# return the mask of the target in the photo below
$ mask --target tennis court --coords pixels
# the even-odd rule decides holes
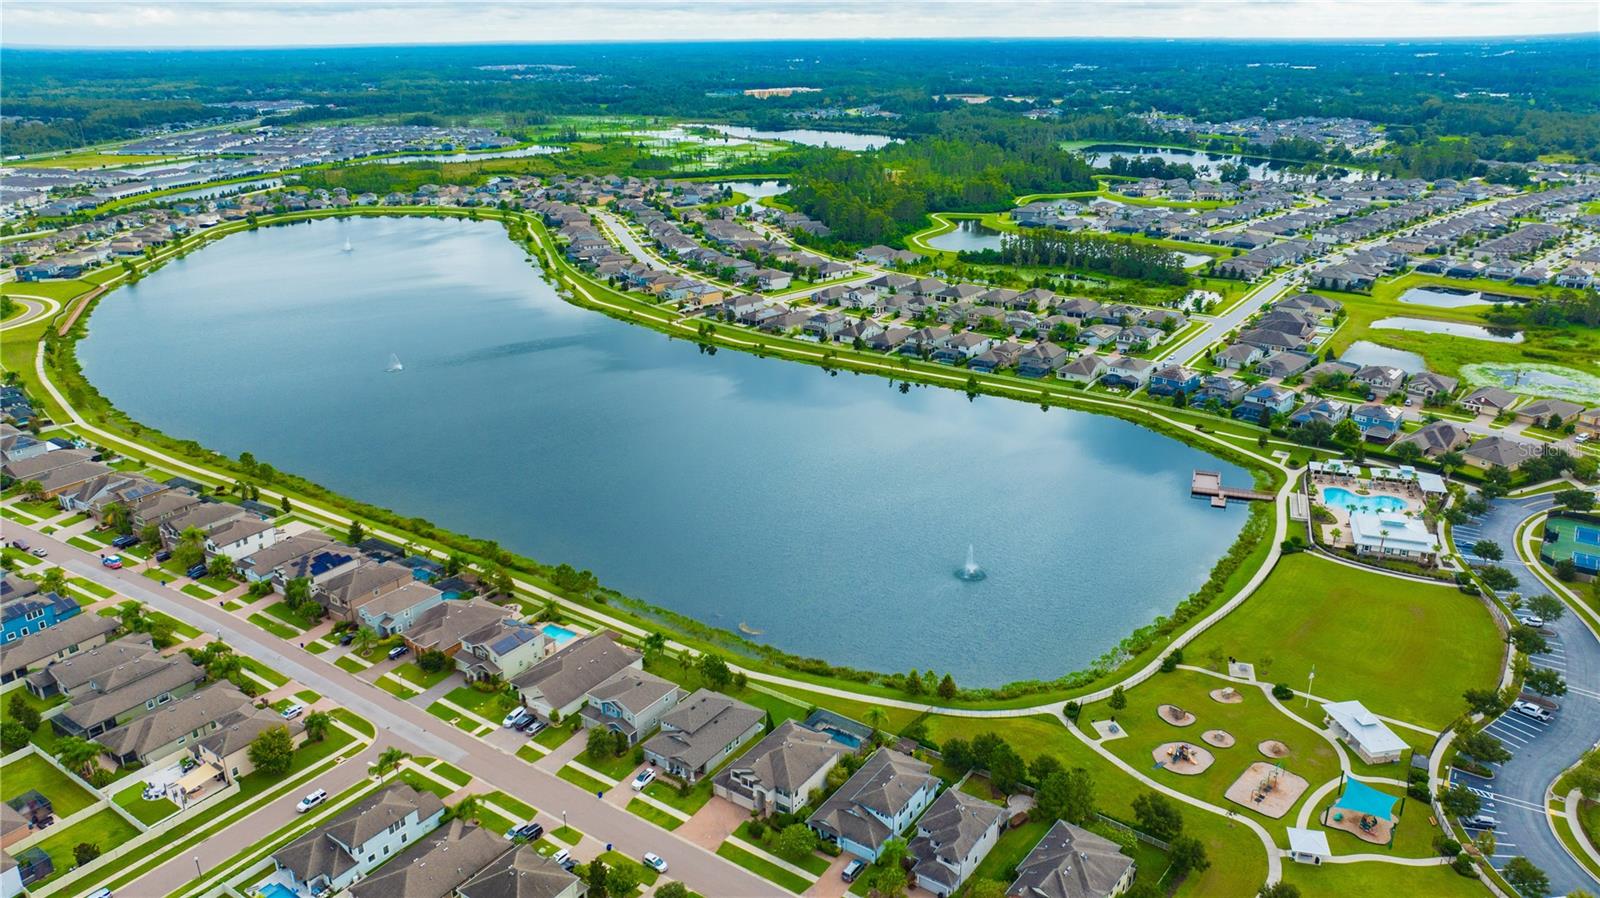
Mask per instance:
[[[1600,529],[1583,526],[1576,526],[1574,529],[1574,538],[1578,542],[1586,545],[1600,547]]]
[[[1541,559],[1551,564],[1570,559],[1578,571],[1587,574],[1600,574],[1600,524],[1588,517],[1580,518],[1563,515],[1554,515],[1546,520],[1544,538],[1540,551]]]

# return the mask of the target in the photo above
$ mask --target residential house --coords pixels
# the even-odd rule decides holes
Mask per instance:
[[[1483,469],[1499,466],[1514,470],[1527,460],[1542,454],[1544,450],[1543,444],[1496,435],[1490,435],[1477,440],[1461,451],[1461,455],[1469,465]]]
[[[530,845],[523,845],[502,855],[456,889],[453,898],[582,898],[588,891],[585,883],[554,860],[541,854]]]
[[[564,718],[582,708],[590,690],[624,668],[642,669],[642,655],[618,644],[612,634],[606,631],[599,631],[573,641],[564,648],[511,680],[520,692],[524,704],[547,719],[552,719],[552,713]]]
[[[1299,395],[1292,390],[1276,385],[1262,384],[1246,392],[1233,412],[1234,418],[1247,419],[1265,426],[1273,415],[1287,415],[1294,407]]]
[[[1095,324],[1082,329],[1078,336],[1078,341],[1084,345],[1093,348],[1098,348],[1114,342],[1121,331],[1119,326],[1108,324]]]
[[[1403,417],[1402,408],[1378,403],[1366,403],[1357,407],[1351,414],[1352,419],[1360,429],[1364,439],[1372,442],[1385,443],[1392,441],[1401,433]]]
[[[781,724],[736,761],[722,769],[713,779],[713,793],[761,816],[770,813],[794,813],[807,804],[810,793],[824,786],[828,774],[851,749],[829,735],[810,729],[792,720]]]
[[[1103,357],[1096,354],[1088,353],[1079,356],[1058,369],[1057,376],[1062,379],[1085,384],[1095,383],[1107,370],[1107,365]]]
[[[1243,343],[1233,343],[1213,356],[1213,362],[1218,368],[1237,370],[1243,370],[1254,367],[1266,356],[1259,347]]]
[[[370,627],[383,638],[408,631],[422,615],[444,601],[443,594],[440,590],[426,583],[414,579],[374,598],[370,598],[356,606],[355,616],[358,624]]]
[[[1405,383],[1406,372],[1398,367],[1379,365],[1367,365],[1357,370],[1350,380],[1368,387],[1370,396],[1382,399],[1398,389]]]
[[[230,783],[255,771],[255,765],[250,756],[250,746],[260,734],[268,729],[280,726],[287,726],[296,740],[303,740],[304,726],[300,721],[285,722],[279,713],[270,707],[260,708],[253,705],[241,708],[221,719],[217,729],[191,742],[191,754],[201,764],[215,769]]]
[[[1246,391],[1250,388],[1248,383],[1242,380],[1222,375],[1210,375],[1202,378],[1198,389],[1190,396],[1190,406],[1195,407],[1206,407],[1214,402],[1221,407],[1231,407],[1241,401]]]
[[[1520,398],[1515,394],[1497,387],[1480,387],[1461,400],[1460,405],[1468,410],[1478,414],[1497,416],[1508,410]]]
[[[1575,421],[1575,428],[1578,433],[1594,436],[1600,436],[1600,406],[1580,412]]]
[[[6,683],[25,676],[37,668],[51,664],[81,652],[101,646],[120,625],[116,618],[94,614],[76,614],[42,631],[36,629],[28,636],[6,641],[0,649],[0,683]]]
[[[285,537],[285,533],[268,521],[253,517],[239,517],[213,527],[207,532],[204,544],[205,551],[208,557],[223,556],[233,559],[249,556],[274,545]]]
[[[336,893],[342,891],[438,827],[447,809],[435,793],[417,790],[407,784],[397,784],[337,815],[332,822],[311,830],[270,855],[276,872],[286,875],[296,891],[308,894]]]
[[[1155,361],[1129,356],[1113,356],[1106,361],[1106,371],[1101,380],[1105,385],[1125,387],[1131,390],[1136,390],[1147,383],[1156,366]]]
[[[1401,437],[1395,444],[1414,444],[1421,450],[1424,456],[1434,458],[1457,449],[1471,439],[1471,434],[1458,424],[1446,421],[1438,421],[1425,425],[1414,432]]]
[[[356,618],[356,610],[363,604],[416,581],[412,569],[394,562],[363,562],[353,566],[341,565],[337,572],[321,578],[313,578],[312,596],[326,609],[330,617],[353,622]]]
[[[665,715],[677,707],[685,693],[673,683],[641,669],[624,667],[587,691],[580,714],[585,727],[600,726],[626,736],[629,745],[635,744],[656,730]]]
[[[1578,415],[1584,410],[1582,405],[1565,400],[1555,399],[1534,399],[1515,409],[1515,420],[1545,426],[1553,424],[1557,427],[1569,422],[1575,422]]]
[[[104,748],[104,753],[121,765],[137,763],[149,766],[162,764],[176,754],[187,752],[191,743],[219,729],[222,720],[242,710],[255,708],[250,699],[230,683],[215,683],[99,735],[96,739]]]
[[[1296,427],[1319,421],[1333,427],[1350,415],[1350,404],[1339,400],[1323,398],[1307,402],[1290,415],[1289,422]]]
[[[1045,377],[1058,370],[1067,362],[1069,356],[1067,350],[1049,341],[1032,344],[1015,356],[1018,376],[1034,378]]]
[[[842,849],[869,861],[876,861],[884,842],[901,835],[932,801],[941,784],[927,763],[888,748],[880,748],[808,818],[807,824],[823,838],[835,843]]]
[[[147,652],[109,669],[99,669],[96,675],[70,690],[71,699],[66,708],[51,719],[56,729],[67,735],[93,738],[192,693],[204,680],[206,673],[183,654],[164,658],[147,645]],[[52,674],[55,667],[88,666],[96,652],[110,652],[118,642],[51,665],[33,676]]]
[[[1199,371],[1175,364],[1166,364],[1155,369],[1150,378],[1148,390],[1151,395],[1168,396],[1175,394],[1189,395],[1199,389],[1201,377]]]
[[[462,636],[459,649],[454,656],[459,669],[470,682],[497,677],[509,679],[520,675],[547,657],[554,648],[554,643],[538,624],[524,622],[509,615]]]
[[[8,644],[33,634],[42,632],[80,614],[81,608],[72,598],[52,592],[40,591],[34,583],[7,572],[0,586],[0,635],[0,644]]]
[[[328,550],[334,546],[333,540],[321,532],[310,531],[287,537],[250,555],[237,558],[235,562],[235,571],[249,583],[273,580],[280,569],[287,569],[300,560]]]
[[[509,845],[504,838],[487,829],[462,819],[455,819],[418,838],[391,861],[350,887],[348,893],[351,898],[451,898],[459,887],[502,856],[523,849],[523,846]]]
[[[463,639],[477,631],[509,617],[515,618],[515,613],[477,597],[464,600],[441,601],[418,615],[404,634],[404,642],[416,652],[439,651],[454,658],[461,648]]]
[[[1309,353],[1291,350],[1283,350],[1270,353],[1255,366],[1256,373],[1264,377],[1281,379],[1295,375],[1305,370],[1315,362],[1315,356]]]
[[[939,795],[917,822],[917,833],[908,846],[914,865],[912,871],[917,885],[940,898],[951,895],[972,873],[997,842],[1006,813],[1006,808],[952,788]]]
[[[1124,854],[1115,842],[1064,821],[1056,821],[1043,837],[1016,867],[1016,877],[1006,892],[1007,898],[1113,898],[1124,893],[1131,887],[1137,869],[1133,859]]]
[[[1436,397],[1443,398],[1453,394],[1458,387],[1459,381],[1455,378],[1433,372],[1423,371],[1412,376],[1406,384],[1406,394],[1415,399],[1425,402],[1435,399]]]
[[[672,776],[686,783],[695,783],[742,746],[761,733],[766,719],[766,712],[717,692],[701,688],[661,718],[661,731],[646,741],[643,746],[646,759]]]

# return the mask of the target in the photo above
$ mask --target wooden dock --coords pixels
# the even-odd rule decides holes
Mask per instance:
[[[1191,496],[1209,498],[1212,506],[1218,508],[1224,508],[1229,500],[1250,501],[1271,501],[1275,498],[1273,494],[1251,489],[1227,487],[1222,484],[1220,472],[1194,470],[1191,482]]]

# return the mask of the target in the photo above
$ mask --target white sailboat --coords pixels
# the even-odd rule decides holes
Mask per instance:
[[[386,371],[388,373],[397,373],[403,371],[403,366],[396,353],[391,353]]]
[[[342,252],[349,253],[353,251],[353,246],[348,238],[347,238],[342,248]]]

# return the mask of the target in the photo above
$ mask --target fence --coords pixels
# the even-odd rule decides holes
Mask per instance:
[[[1127,824],[1101,813],[1096,812],[1095,818],[1120,831],[1130,834],[1139,841],[1165,851],[1171,851],[1170,843],[1149,835],[1132,827]]]

